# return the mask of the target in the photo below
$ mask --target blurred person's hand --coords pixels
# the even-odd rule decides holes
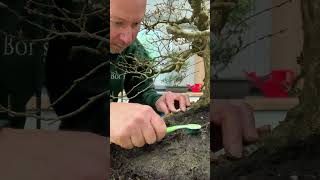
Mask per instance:
[[[211,148],[214,152],[224,148],[225,152],[232,157],[241,158],[243,149],[243,144],[248,144],[256,142],[259,138],[259,134],[265,134],[271,131],[271,126],[267,125],[257,128],[255,126],[255,121],[253,113],[253,109],[247,104],[243,103],[228,103],[221,100],[215,100],[210,104],[211,114],[210,118],[212,135],[211,136]]]

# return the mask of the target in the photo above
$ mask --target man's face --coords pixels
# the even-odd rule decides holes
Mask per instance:
[[[146,7],[146,0],[111,0],[110,3],[110,47],[111,53],[120,53],[132,43],[136,38],[138,31],[139,33],[141,23],[144,16],[145,11]]]

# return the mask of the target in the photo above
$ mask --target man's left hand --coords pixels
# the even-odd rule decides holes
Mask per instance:
[[[158,111],[168,114],[172,112],[178,112],[179,110],[175,108],[174,102],[176,101],[179,102],[179,107],[182,111],[186,111],[187,107],[191,105],[189,97],[187,94],[178,93],[174,93],[169,91],[164,94],[157,100],[155,105]]]

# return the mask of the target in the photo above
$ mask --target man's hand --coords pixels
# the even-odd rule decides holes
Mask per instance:
[[[164,94],[157,100],[155,105],[158,111],[168,114],[172,112],[177,112],[178,110],[176,109],[174,104],[175,100],[179,102],[179,106],[182,111],[186,111],[186,108],[191,105],[188,95],[180,93],[173,93],[169,91]]]
[[[141,147],[146,144],[152,144],[160,140],[165,136],[166,132],[166,127],[165,123],[155,111],[149,106],[133,103],[111,103],[110,112],[110,141],[124,148],[129,149],[136,147]]]
[[[271,127],[267,125],[259,128],[255,128],[255,121],[253,113],[253,109],[248,105],[244,103],[234,104],[224,102],[220,100],[213,100],[213,103],[210,104],[211,114],[210,118],[212,131],[211,142],[212,147],[210,148],[214,151],[224,148],[226,153],[231,156],[237,158],[242,157],[243,145],[245,143],[254,143],[259,139],[259,135],[264,134],[270,132]]]

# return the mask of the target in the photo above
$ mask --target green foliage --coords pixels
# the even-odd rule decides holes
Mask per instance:
[[[247,17],[248,17],[253,8],[254,0],[239,0],[237,4],[228,15],[226,24],[225,25],[221,32],[220,31],[217,35],[213,35],[211,41],[211,55],[213,59],[213,63],[211,65],[213,70],[211,78],[217,78],[219,73],[225,69],[232,62],[232,58],[237,54],[238,54],[243,46],[243,36],[245,32],[249,29],[249,27],[246,21],[242,21]]]

